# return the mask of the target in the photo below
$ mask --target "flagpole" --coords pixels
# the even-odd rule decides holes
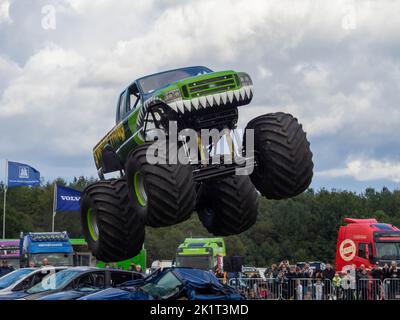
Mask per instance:
[[[5,239],[6,221],[5,222],[6,216],[6,198],[8,186],[8,161],[9,160],[5,159],[5,175],[4,188],[4,192],[3,199],[4,197],[3,208],[3,239]]]
[[[53,198],[53,207],[52,224],[52,232],[54,232],[55,221],[56,209],[57,193],[57,184],[55,181],[54,185]]]

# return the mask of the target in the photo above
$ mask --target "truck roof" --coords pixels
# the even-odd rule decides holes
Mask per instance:
[[[35,233],[30,232],[23,234],[23,248],[31,253],[72,253],[73,249],[68,236],[67,232],[39,232]]]
[[[390,224],[377,222],[379,221],[373,218],[369,219],[363,219],[345,218],[343,221],[349,223],[344,227],[353,228],[351,227],[358,228],[366,228],[366,230],[373,231],[400,231],[398,228]]]

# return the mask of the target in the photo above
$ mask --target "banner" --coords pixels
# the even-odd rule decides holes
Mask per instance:
[[[56,185],[56,201],[55,212],[64,211],[79,211],[80,209],[80,202],[81,192],[77,190],[67,187]]]
[[[33,187],[40,186],[40,172],[28,165],[21,163],[16,162],[8,161],[8,175],[7,184],[8,188],[23,186],[29,186]]]

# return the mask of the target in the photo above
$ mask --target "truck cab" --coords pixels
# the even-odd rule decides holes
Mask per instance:
[[[19,240],[17,239],[3,239],[5,240],[0,240],[0,261],[6,261],[9,266],[12,266],[13,269],[18,269],[19,267],[20,256],[19,245]]]
[[[222,260],[226,253],[225,244],[223,238],[187,238],[178,248],[176,253],[175,264],[178,267],[190,267],[205,270],[217,271],[222,269]]]
[[[47,258],[49,266],[74,266],[73,255],[74,257],[73,249],[66,231],[62,232],[21,233],[20,242],[20,267],[28,267],[30,262],[32,262],[37,266],[42,266],[43,259]]]
[[[396,227],[390,224],[380,223],[375,219],[361,219],[345,218],[347,225],[341,226],[339,230],[336,251],[336,270],[341,271],[348,266],[355,265],[357,269],[363,264],[367,268],[371,268],[378,261],[380,265],[389,264],[393,261],[400,263],[400,230]]]

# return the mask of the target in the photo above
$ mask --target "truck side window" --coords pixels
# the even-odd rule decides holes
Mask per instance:
[[[369,243],[368,246],[369,255],[368,259],[371,260],[373,259],[372,244]]]
[[[368,259],[368,257],[366,257],[366,244],[364,243],[359,243],[358,250],[358,255],[359,257]]]
[[[136,108],[140,100],[139,90],[137,88],[136,84],[134,84],[128,88],[128,95],[129,101],[128,105],[129,109],[126,111],[129,112]]]
[[[126,91],[124,91],[120,96],[119,101],[117,119],[117,123],[123,119],[127,111],[126,108]]]

